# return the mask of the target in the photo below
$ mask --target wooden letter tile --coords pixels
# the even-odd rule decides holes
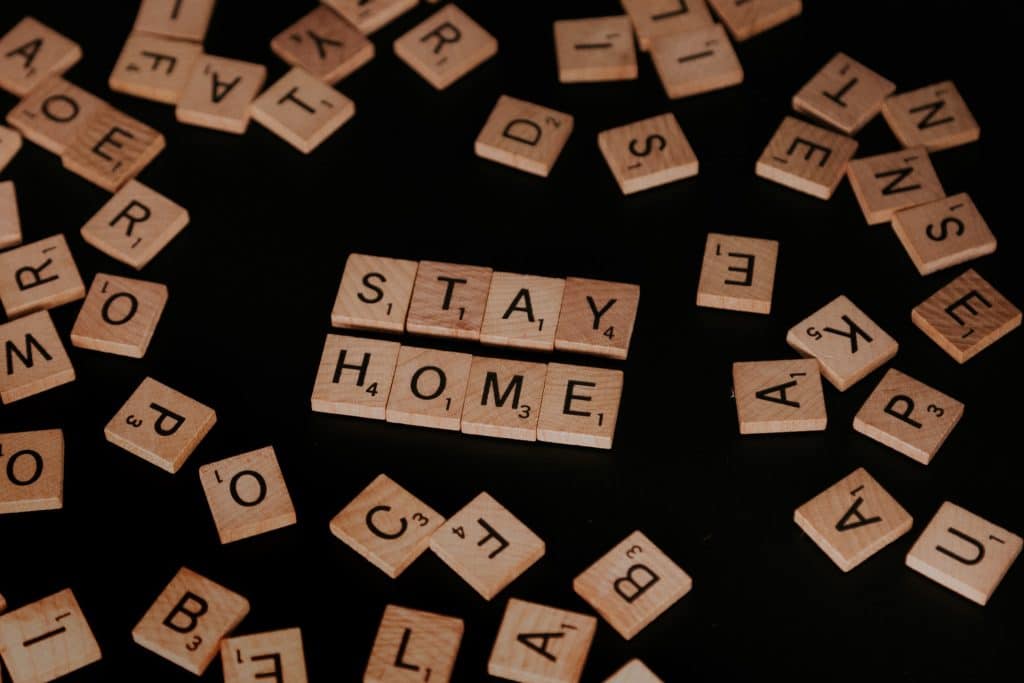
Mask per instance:
[[[1021,311],[1004,297],[971,268],[944,287],[912,310],[912,319],[915,325],[960,363],[964,363],[1007,334],[1021,325],[1022,317]]]
[[[167,301],[168,289],[162,284],[102,274],[97,274],[71,331],[71,343],[77,347],[135,358],[142,358],[145,354]]]
[[[487,493],[481,493],[433,534],[430,540],[431,550],[482,596],[490,600],[543,556],[546,543]]]
[[[0,126],[0,171],[4,170],[20,149],[22,145],[22,136],[17,130],[11,129],[4,126]]]
[[[493,676],[522,683],[578,683],[598,624],[594,617],[511,598],[508,603],[488,664],[488,673]]]
[[[51,681],[101,660],[100,648],[71,589],[65,589],[53,595],[10,612],[0,617],[0,654],[14,683],[30,683]]]
[[[347,260],[331,316],[332,325],[338,327],[402,332],[405,328],[406,317],[417,273],[417,261],[397,259],[352,253]]]
[[[1022,538],[950,502],[944,502],[906,557],[907,566],[955,592],[981,605],[986,604],[1022,550]]]
[[[495,38],[453,4],[449,4],[394,42],[394,53],[438,90],[443,90],[497,53],[498,44]]]
[[[0,615],[7,610],[7,604],[6,600],[2,594],[0,594]],[[0,655],[2,655],[2,652],[0,652]]]
[[[892,217],[893,229],[920,273],[925,275],[995,252],[997,245],[996,240],[968,194],[963,193],[898,212]]]
[[[631,639],[692,589],[692,579],[641,532],[636,530],[576,578],[573,583],[573,590],[586,601],[624,638]]]
[[[896,212],[943,198],[945,194],[926,151],[922,146],[885,154],[851,160],[846,168],[852,188],[868,224],[873,225],[890,221]]]
[[[643,662],[638,659],[633,659],[620,669],[610,678],[605,681],[605,683],[663,683]]]
[[[233,630],[249,612],[249,603],[245,598],[183,566],[131,632],[136,643],[196,675],[202,675],[220,649],[221,640]]]
[[[22,243],[22,234],[19,212],[16,195],[15,185],[13,181],[2,181],[0,185],[0,250]]]
[[[60,155],[65,168],[108,191],[115,192],[128,180],[134,177],[164,149],[166,142],[162,134],[139,121],[108,106],[104,106],[77,128],[75,136]]]
[[[801,88],[793,98],[792,103],[794,110],[814,117],[849,135],[854,135],[880,111],[885,98],[894,92],[896,85],[841,52],[836,55]]]
[[[400,349],[391,390],[386,409],[386,421],[395,423],[459,431],[461,427],[461,416],[472,359],[471,354],[450,352],[402,345]]]
[[[270,44],[272,51],[289,65],[302,68],[312,75],[331,85],[335,84],[371,60],[375,54],[374,45],[359,31],[328,7],[319,5],[275,37]]]
[[[697,175],[700,163],[673,114],[667,113],[601,132],[598,136],[598,145],[622,192],[627,195]]]
[[[569,83],[632,80],[638,78],[638,68],[632,26],[627,15],[554,21],[554,37],[560,83]]]
[[[309,154],[345,123],[355,115],[355,103],[336,90],[300,68],[293,68],[261,94],[252,104],[250,110],[252,118],[303,153]]]
[[[563,295],[555,341],[555,349],[610,357],[625,361],[627,356],[638,307],[640,290],[639,285],[580,278],[567,278]]]
[[[432,683],[448,683],[451,677],[464,629],[462,619],[392,605],[388,605],[385,610],[363,679],[363,683],[394,683],[428,681]]]
[[[6,117],[7,122],[21,132],[24,137],[54,154],[61,155],[91,117],[108,107],[103,101],[58,76],[54,76],[42,83],[10,110]]]
[[[538,440],[545,442],[611,449],[623,383],[622,371],[554,363],[548,365],[538,429]]]
[[[111,90],[167,104],[176,104],[190,77],[194,66],[202,51],[202,45],[138,33],[129,36],[109,77],[108,84]]]
[[[719,234],[709,233],[706,245],[698,288],[697,306],[766,314],[770,313],[778,249],[778,241]]]
[[[426,261],[421,261],[416,272],[415,280],[405,326],[410,333],[475,340],[479,339],[493,272],[491,268]]]
[[[0,375],[0,402],[7,404],[37,394],[75,380],[75,373],[48,311],[40,311],[0,325],[0,346],[6,350],[5,372]]]
[[[225,683],[258,683],[265,678],[279,683],[307,683],[307,677],[301,632],[299,628],[286,629],[223,639],[220,650]]]
[[[263,86],[266,76],[266,69],[263,65],[204,54],[199,57],[177,103],[175,114],[178,121],[189,124],[237,134],[245,133],[250,117],[249,107]]]
[[[621,0],[621,4],[629,16],[635,29],[640,49],[645,52],[649,50],[653,39],[666,35],[688,32],[712,24],[713,20],[705,0]]]
[[[160,35],[186,41],[202,42],[205,37],[216,0],[142,0],[133,30]]]
[[[871,320],[845,296],[840,296],[789,330],[785,341],[803,356],[816,358],[820,365],[822,374],[840,391],[844,391],[895,356],[899,347],[898,343]]]
[[[214,410],[152,379],[147,376],[124,405],[105,427],[104,433],[108,441],[166,471],[173,473],[178,471],[216,422],[216,414]]]
[[[844,176],[848,164],[859,144],[853,139],[787,116],[774,135],[758,160],[755,169],[757,175],[821,199],[829,199]]]
[[[894,369],[890,369],[857,414],[853,423],[854,429],[923,464],[929,463],[963,415],[964,404]]]
[[[368,35],[381,28],[417,5],[417,0],[322,0],[331,7],[362,33]]]
[[[553,351],[565,284],[563,279],[499,272],[495,272],[492,277],[480,338],[484,344]]]
[[[85,294],[85,288],[64,235],[59,234],[0,254],[0,299],[9,318],[13,318],[33,312],[56,307],[83,298]]]
[[[652,41],[650,50],[651,56],[666,93],[670,99],[678,99],[736,85],[743,81],[744,75],[742,67],[724,28],[718,24],[711,25],[683,33],[660,36]]]
[[[574,121],[572,116],[502,94],[475,142],[475,152],[477,156],[543,177],[547,177],[565,145],[572,130]]]
[[[400,345],[393,342],[338,335],[328,335],[318,369],[311,401],[313,411],[383,420],[386,416],[386,408],[395,372]]]
[[[547,369],[545,364],[475,356],[472,363],[462,414],[462,433],[502,438],[532,441],[537,440],[537,428]]]
[[[906,147],[924,146],[930,151],[937,151],[973,142],[980,138],[980,128],[953,82],[947,81],[908,92],[886,97],[881,112],[898,140]]]
[[[0,39],[0,87],[22,98],[50,76],[62,74],[81,59],[82,53],[79,45],[27,15]]]
[[[295,524],[296,514],[273,447],[267,447],[204,465],[199,470],[200,479],[222,544],[244,539]]]
[[[779,25],[799,15],[802,11],[802,0],[708,0],[715,12],[727,27],[737,41],[743,41]]]
[[[58,509],[63,506],[64,446],[62,430],[57,429],[26,432],[0,434],[0,514]]]
[[[811,359],[753,362],[738,362],[733,364],[733,388],[741,434],[755,434],[789,432],[822,431],[827,427],[827,416],[822,388],[818,361]]]

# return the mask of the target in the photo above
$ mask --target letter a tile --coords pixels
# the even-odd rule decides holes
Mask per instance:
[[[101,659],[100,648],[71,589],[65,589],[53,595],[0,616],[0,653],[13,683],[31,683],[51,681],[83,668]]]
[[[353,253],[348,256],[340,285],[331,315],[332,326],[338,327],[403,332],[417,273],[417,261],[379,257]]]
[[[750,362],[738,362],[733,364],[733,390],[736,403],[741,434],[755,434],[788,432],[821,431],[827,427],[827,417],[818,362],[814,359]]]
[[[857,150],[858,143],[853,139],[787,116],[783,121],[758,160],[755,169],[757,175],[796,190],[821,199],[829,199],[844,176],[849,161]]]
[[[392,342],[338,335],[328,335],[317,373],[311,402],[313,411],[383,420],[386,416],[386,408],[395,373],[400,344]]]
[[[953,82],[947,81],[912,91],[891,96],[886,99],[882,107],[883,115],[895,135],[905,147],[925,146],[929,151],[937,151],[973,142],[980,138],[980,128]]]
[[[560,83],[569,83],[632,80],[637,78],[638,71],[632,26],[628,17],[622,15],[592,18],[554,21],[554,36]]]
[[[796,111],[812,116],[848,135],[854,135],[881,110],[883,100],[895,90],[894,84],[841,52],[835,55],[793,98],[792,105]]]
[[[220,650],[225,683],[259,683],[263,679],[270,679],[276,683],[308,683],[301,632],[299,628],[285,629],[223,639]]]
[[[77,347],[135,358],[142,358],[145,354],[168,298],[167,288],[162,284],[134,279],[117,277],[100,273],[94,279],[71,332],[71,343]]]
[[[305,69],[309,73],[332,86],[371,60],[375,53],[374,45],[363,34],[328,7],[319,5],[275,37],[270,44],[272,51],[288,64]]]
[[[250,118],[250,105],[263,86],[266,76],[266,69],[263,65],[204,54],[199,57],[178,101],[175,113],[177,121],[189,124],[242,135],[247,130]]]
[[[0,374],[0,400],[5,405],[73,381],[76,374],[48,311],[40,311],[0,325],[0,347],[5,349],[5,371]]]
[[[495,272],[492,278],[479,341],[484,344],[553,351],[565,284],[564,279],[500,272]]]
[[[898,212],[891,219],[894,231],[921,275],[927,275],[994,252],[997,246],[997,241],[967,193],[962,193]]]
[[[709,233],[705,249],[696,302],[698,306],[765,314],[770,313],[779,245],[777,241],[713,233]]]
[[[267,447],[204,465],[199,468],[199,475],[222,545],[296,524],[296,514],[273,447]]]
[[[890,221],[896,212],[943,198],[945,194],[926,151],[922,146],[875,156],[855,159],[848,163],[847,172],[852,188],[868,224],[874,225]]]
[[[438,90],[443,90],[497,53],[498,41],[484,29],[453,4],[449,4],[394,42],[395,54]]]
[[[622,192],[627,195],[697,175],[699,170],[698,159],[673,114],[667,113],[601,132],[598,136],[598,145]]]
[[[512,598],[508,603],[488,664],[488,673],[493,676],[521,683],[577,683],[580,679],[597,625],[594,617]]]
[[[611,678],[607,679],[604,683],[663,683],[643,662],[637,659],[633,659],[614,674]]]
[[[63,432],[59,429],[0,434],[0,514],[58,509],[63,506],[64,448]]]
[[[394,380],[386,408],[386,418],[388,422],[459,431],[461,427],[461,416],[472,359],[470,354],[452,352],[408,346],[402,346],[399,351]]]
[[[502,94],[475,142],[475,152],[477,156],[530,173],[544,177],[548,176],[566,143],[573,128],[573,116],[520,100]]]
[[[387,605],[382,618],[362,683],[393,683],[423,681],[434,683],[449,683],[464,630],[462,619],[391,605]]]
[[[27,15],[0,39],[0,86],[19,97],[25,97],[37,86],[51,76],[62,74],[81,59],[82,53],[79,45]]]
[[[650,53],[660,79],[668,97],[674,99],[700,94],[736,85],[743,81],[744,75],[742,67],[724,28],[717,23],[684,33],[661,36],[652,41]]]
[[[336,90],[302,69],[297,67],[292,69],[267,89],[252,103],[250,111],[252,118],[304,154],[309,154],[355,115],[356,107],[354,102]]]
[[[9,319],[29,313],[55,307],[84,298],[85,288],[71,252],[63,233],[0,253],[0,299]]]
[[[472,362],[462,414],[462,433],[528,441],[537,441],[537,426],[540,413],[547,369],[547,364],[474,356]]]
[[[623,384],[623,375],[622,371],[555,363],[549,363],[547,372],[538,429],[538,440],[545,442],[609,449],[612,445]]]

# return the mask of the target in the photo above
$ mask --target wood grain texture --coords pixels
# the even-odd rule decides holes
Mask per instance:
[[[479,341],[484,344],[551,351],[554,345],[565,284],[564,279],[500,272],[494,272],[492,278]]]
[[[417,0],[321,0],[332,8],[365,35],[369,35],[393,21],[403,14],[417,6]]]
[[[462,433],[528,441],[536,441],[538,424],[547,370],[546,364],[473,356],[462,414]]]
[[[62,165],[69,170],[110,192],[115,192],[147,166],[167,146],[164,136],[147,125],[111,107],[103,106],[76,128],[74,137],[61,154]]]
[[[386,406],[392,386],[400,344],[392,342],[331,334],[327,336],[315,382],[311,402],[313,411],[383,420],[386,416]]]
[[[656,38],[666,35],[682,33],[704,27],[714,22],[705,0],[640,0],[621,0],[621,4],[628,15],[634,27],[640,49],[645,52],[649,50],[651,42]]]
[[[416,261],[352,253],[348,256],[331,315],[331,324],[336,327],[401,332],[405,330],[405,324],[418,268]]]
[[[34,312],[52,308],[81,299],[85,296],[85,288],[64,234],[57,234],[4,252],[0,256],[0,299],[8,318],[14,318]]]
[[[63,506],[64,455],[63,431],[59,429],[45,430],[0,434],[0,514],[59,509]]]
[[[744,75],[742,67],[724,28],[719,24],[713,24],[684,33],[664,35],[654,39],[651,44],[650,53],[660,79],[668,97],[672,99],[678,99],[737,85],[743,81]]]
[[[7,349],[5,371],[0,374],[0,400],[5,405],[74,381],[75,372],[48,311],[40,311],[0,325],[0,347]]]
[[[896,85],[840,51],[821,68],[793,97],[792,104],[794,110],[813,117],[848,135],[854,135],[880,112],[885,98],[894,92]]]
[[[16,130],[0,125],[0,171],[3,171],[20,150],[22,145],[22,135]]]
[[[427,261],[419,261],[407,316],[405,328],[410,333],[475,340],[479,339],[485,309],[493,272],[491,268]]]
[[[133,28],[134,31],[145,32],[185,41],[203,42],[205,37],[216,0],[142,0]]]
[[[896,212],[943,198],[945,193],[924,147],[916,147],[905,150],[851,160],[846,169],[852,188],[868,224],[873,225],[890,221]]]
[[[856,152],[858,145],[856,140],[787,116],[773,136],[755,165],[755,172],[759,176],[820,199],[830,199],[845,174],[848,162]]]
[[[128,37],[108,79],[108,84],[111,90],[166,104],[176,104],[189,80],[197,60],[202,53],[202,45],[141,33],[133,33]]]
[[[779,25],[801,14],[802,10],[802,0],[708,0],[717,15],[727,27],[737,41],[743,41]]]
[[[294,67],[266,90],[251,103],[250,112],[253,119],[303,153],[309,154],[356,114],[355,102],[302,69]]]
[[[9,180],[0,182],[0,249],[5,249],[20,244],[23,239],[15,185],[14,181]]]
[[[522,683],[577,683],[580,679],[597,625],[596,619],[590,616],[512,598],[508,602],[488,664],[488,673],[493,676]]]
[[[4,55],[4,59],[0,60],[0,87],[19,97],[25,97],[37,86],[51,76],[62,74],[81,59],[82,51],[78,44],[27,15],[0,39],[0,55]]]
[[[296,513],[273,447],[266,447],[204,465],[199,468],[199,475],[221,543],[226,544],[296,524]]]
[[[250,118],[250,106],[262,87],[266,78],[266,69],[263,65],[204,54],[197,59],[190,77],[184,87],[178,100],[175,115],[179,122],[242,135],[247,130]]]
[[[612,445],[623,386],[623,375],[622,371],[555,363],[549,363],[547,372],[538,428],[538,440],[546,442],[606,449],[610,449]]]
[[[291,66],[299,67],[328,84],[334,85],[373,59],[375,52],[374,44],[358,30],[325,5],[320,4],[271,40],[270,47],[275,54]]]
[[[696,298],[697,306],[764,314],[769,314],[771,307],[779,245],[778,241],[714,233],[708,233]]]
[[[563,83],[571,83],[633,80],[639,77],[632,25],[628,16],[620,15],[578,19],[567,19],[554,22],[554,39],[559,81]]]
[[[403,345],[400,349],[391,390],[386,409],[387,422],[458,431],[461,427],[461,418],[472,359],[470,354],[444,351]]]
[[[98,112],[109,107],[105,102],[58,76],[53,76],[41,83],[7,113],[6,118],[8,124],[19,130],[25,138],[55,154],[61,155],[74,140],[84,125]]]
[[[912,91],[893,95],[885,99],[882,108],[882,114],[895,135],[904,147],[922,146],[931,151],[937,151],[977,141],[980,137],[980,127],[953,82],[946,81]]]
[[[563,294],[554,345],[556,349],[608,357],[623,360],[627,357],[638,309],[640,287],[634,284],[581,278],[567,278]]]
[[[547,178],[573,130],[574,118],[570,115],[507,96],[501,95],[475,142],[475,152],[477,156],[532,174]]]
[[[387,605],[380,623],[363,679],[363,683],[394,683],[428,681],[432,683],[449,683],[464,630],[463,621],[458,618],[392,605]]]
[[[498,43],[496,39],[455,5],[449,4],[392,43],[395,54],[438,90],[443,90],[495,55],[498,50]]]
[[[752,434],[816,431],[823,431],[827,425],[827,416],[820,376],[818,361],[814,359],[748,362],[738,362],[733,365],[733,389],[737,409],[740,434]]]
[[[72,329],[70,337],[73,346],[133,358],[142,358],[147,350],[168,299],[168,289],[162,284],[140,280],[113,276],[100,273],[95,277]]]
[[[13,683],[32,683],[54,680],[101,660],[101,650],[83,613],[71,589],[64,590],[0,616],[0,653]]]
[[[226,638],[221,642],[220,651],[225,683],[257,683],[268,678],[278,683],[307,683],[307,676],[301,631],[298,627]]]
[[[632,659],[614,674],[610,678],[606,679],[604,683],[663,683],[640,659]]]
[[[598,133],[598,145],[623,194],[627,195],[697,175],[699,171],[698,159],[673,114],[667,113]]]
[[[921,275],[926,275],[993,253],[997,247],[997,241],[968,194],[962,193],[894,213],[892,224],[895,233]]]

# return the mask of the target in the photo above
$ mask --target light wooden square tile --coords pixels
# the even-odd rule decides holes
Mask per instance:
[[[430,539],[431,550],[486,600],[490,600],[543,556],[545,552],[545,542],[488,494],[481,493],[437,530]]]
[[[742,67],[724,28],[719,24],[712,24],[705,27],[683,33],[660,36],[652,41],[650,51],[652,59],[667,96],[671,99],[678,99],[736,85],[743,81],[744,75]]]
[[[394,683],[424,681],[435,683],[449,683],[464,629],[462,619],[391,605],[387,605],[381,621],[363,680],[364,683]]]
[[[707,0],[717,15],[727,27],[737,41],[743,41],[779,25],[801,14],[802,10],[802,0]]]
[[[395,372],[400,344],[393,342],[329,334],[318,369],[311,401],[313,411],[383,420],[386,416],[386,408]]]
[[[827,425],[827,416],[818,363],[815,359],[794,360],[739,362],[733,364],[733,389],[737,409],[740,433],[745,434],[816,431],[823,431]]]
[[[319,5],[272,39],[270,46],[273,52],[291,66],[300,67],[312,75],[331,85],[335,84],[371,60],[375,54],[374,44],[354,27],[325,5]]]
[[[952,81],[947,81],[908,92],[886,97],[882,107],[882,113],[897,139],[906,147],[924,146],[930,151],[937,151],[977,141],[980,137],[980,127]]]
[[[338,327],[402,332],[405,328],[405,323],[416,278],[418,265],[416,261],[352,253],[348,256],[331,316],[331,325]]]
[[[572,132],[574,121],[572,116],[502,94],[477,138],[475,144],[476,156],[543,177],[548,176]]]
[[[331,7],[363,34],[368,35],[388,24],[417,5],[417,0],[321,0],[327,5]]]
[[[102,274],[97,274],[94,279],[71,332],[71,343],[77,347],[140,359],[145,355],[168,298],[168,290],[163,284]]]
[[[555,341],[555,349],[610,357],[624,361],[627,357],[639,303],[640,287],[634,284],[579,278],[566,278]]]
[[[108,80],[111,90],[167,104],[176,104],[190,77],[197,60],[202,53],[202,45],[140,33],[132,33],[127,39]]]
[[[438,90],[443,90],[497,53],[498,44],[496,39],[455,5],[450,3],[393,43],[395,54]]]
[[[577,683],[580,679],[597,625],[596,619],[588,615],[563,610],[512,598],[508,603],[488,664],[488,673],[493,676],[522,683]]]
[[[621,4],[631,20],[635,30],[640,49],[645,52],[649,50],[652,40],[661,36],[686,32],[707,26],[714,22],[705,0],[621,0]]]
[[[1021,537],[985,520],[950,502],[944,502],[909,552],[906,559],[906,565],[949,589],[981,605],[986,604],[1020,553],[1023,544]]]
[[[491,268],[427,261],[420,261],[417,269],[406,321],[405,328],[410,333],[475,340],[479,339],[493,272]]]
[[[962,193],[895,213],[892,218],[893,229],[920,273],[925,275],[995,252],[998,243],[968,194]]]
[[[9,111],[6,116],[7,123],[20,131],[25,138],[55,154],[61,155],[90,119],[100,111],[110,107],[100,99],[57,76],[53,76],[43,82]]]
[[[247,129],[250,118],[250,105],[261,89],[266,79],[266,69],[263,65],[204,54],[197,59],[189,79],[182,90],[175,112],[177,121],[189,124],[242,135]]]
[[[16,130],[0,125],[0,171],[3,171],[21,148],[22,144],[22,135]]]
[[[82,53],[79,45],[27,15],[0,39],[0,87],[19,97],[24,97],[50,76],[62,74],[81,59]]]
[[[844,176],[848,163],[858,148],[857,140],[786,116],[755,165],[756,175],[821,199],[829,199]]]
[[[598,145],[622,192],[627,195],[697,175],[700,163],[673,114],[667,113],[601,132],[598,136]]]
[[[633,659],[620,669],[611,677],[606,679],[605,683],[663,683],[640,659]]]
[[[5,405],[73,381],[75,373],[48,311],[39,311],[0,325],[0,344],[6,351],[5,371],[0,376],[0,400]]]
[[[854,429],[923,464],[929,463],[963,415],[964,404],[894,369],[890,369],[854,418]]]
[[[492,278],[480,336],[481,343],[486,344],[553,351],[565,284],[564,279],[499,272],[494,272]]]
[[[625,15],[554,21],[554,38],[560,83],[570,83],[633,80],[638,77],[638,67],[632,27],[629,17]]]
[[[843,53],[839,52],[794,95],[792,102],[794,110],[814,117],[849,135],[854,135],[880,111],[885,98],[893,93],[896,85]]]
[[[101,660],[100,648],[71,589],[66,589],[48,597],[0,616],[0,654],[14,683],[30,683],[54,680]]]
[[[63,234],[58,234],[41,240],[15,248],[0,254],[0,300],[8,317],[13,318],[33,312],[56,307],[83,298],[85,294],[85,288],[73,257]]]
[[[166,143],[162,134],[143,123],[108,106],[103,106],[77,128],[75,136],[60,155],[65,168],[108,191],[115,192],[127,181],[139,173],[164,149]]]
[[[547,370],[547,364],[474,356],[472,363],[462,414],[462,432],[468,434],[529,441],[536,441],[538,424]]]
[[[898,343],[870,319],[845,296],[840,296],[789,330],[785,341],[803,356],[816,358],[820,365],[822,375],[840,391],[844,391],[895,356],[899,347]]]
[[[545,442],[610,449],[612,445],[623,384],[623,375],[622,371],[555,363],[549,363],[547,372],[538,429],[538,440]]]
[[[713,233],[709,233],[705,249],[696,302],[698,306],[765,314],[770,313],[779,245],[777,241]]]
[[[63,506],[64,444],[62,429],[0,434],[0,514],[59,509]]]
[[[183,567],[179,571],[131,632],[136,643],[196,675],[202,675],[219,651],[221,642],[242,620],[249,613],[249,603],[244,597]]]
[[[278,683],[308,683],[301,632],[299,627],[279,630],[227,638],[222,641],[220,650],[225,683],[258,683],[265,678]]]
[[[912,310],[912,322],[959,363],[964,363],[1001,338],[1021,325],[1022,315],[1020,310],[997,291],[971,268],[931,296]]]
[[[204,465],[199,468],[199,475],[222,545],[296,524],[295,510],[273,447],[266,447]]]
[[[1,593],[0,595],[0,614],[1,614],[6,611],[7,607],[7,602],[3,595]]]
[[[403,345],[400,349],[393,383],[386,409],[387,422],[458,431],[461,427],[461,417],[472,358],[470,354],[444,351]]]
[[[890,221],[896,212],[943,198],[945,194],[926,151],[922,146],[909,149],[851,160],[846,168],[850,183],[868,224],[873,225]]]
[[[309,154],[355,115],[355,103],[336,90],[300,68],[293,68],[253,101],[250,110],[252,118],[303,153]]]
[[[0,185],[0,250],[22,243],[22,234],[19,212],[14,181],[2,181]]]
[[[155,34],[186,41],[202,42],[205,37],[216,0],[142,0],[135,22],[133,30]]]
[[[178,471],[216,422],[216,414],[214,410],[147,376],[105,427],[104,434],[108,441],[172,474]]]

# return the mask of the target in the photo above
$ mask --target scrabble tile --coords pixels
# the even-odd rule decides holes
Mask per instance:
[[[417,0],[321,0],[327,5],[331,7],[363,34],[368,35],[388,24],[417,5]]]
[[[906,559],[907,566],[955,592],[981,605],[985,605],[1022,550],[1022,538],[950,502],[944,502],[909,552]]]
[[[563,279],[499,272],[494,272],[492,278],[480,338],[481,343],[486,344],[552,351],[554,344],[565,284]]]
[[[410,333],[475,340],[479,339],[488,294],[493,272],[491,268],[427,261],[421,261],[418,266],[404,329]]]
[[[597,625],[596,619],[590,616],[511,598],[508,603],[488,664],[488,673],[493,676],[523,683],[575,683],[579,681]]]
[[[870,319],[845,296],[840,296],[789,330],[785,341],[803,356],[816,358],[820,364],[821,374],[840,391],[844,391],[895,356],[898,350],[898,343]]]
[[[331,334],[327,336],[322,357],[318,369],[311,401],[313,411],[383,420],[386,416],[386,407],[394,376],[400,345],[395,342],[384,341]]]
[[[855,430],[872,438],[923,464],[929,463],[963,415],[964,404],[894,369],[890,369],[854,418],[853,426]]]
[[[199,468],[199,475],[222,545],[296,524],[296,514],[273,447],[267,447],[204,465]]]
[[[0,325],[0,344],[6,351],[5,373],[0,374],[0,402],[8,404],[70,382],[74,381],[75,373],[48,311],[39,311]]]
[[[461,416],[472,359],[470,354],[443,351],[402,345],[400,349],[391,390],[386,409],[386,420],[389,422],[457,431],[461,428]]]
[[[261,679],[270,679],[279,683],[307,683],[307,678],[304,653],[300,628],[295,628],[285,629],[229,638],[225,638],[221,643],[220,650],[225,683],[259,683]]]
[[[604,683],[663,683],[643,662],[637,659],[633,659],[620,669],[608,679]]]
[[[858,469],[797,509],[794,516],[795,522],[844,572],[848,572],[910,530],[913,518],[862,467]]]
[[[1,614],[6,611],[7,605],[6,599],[4,598],[2,594],[0,594],[0,614]]]
[[[846,168],[851,186],[868,223],[873,225],[890,221],[896,212],[943,198],[945,194],[925,149],[920,147],[890,153],[851,160]]]
[[[447,683],[451,677],[464,629],[462,619],[387,604],[372,650],[365,674],[362,680],[366,683],[387,683],[403,681],[427,681],[439,683]]]
[[[220,649],[221,640],[231,632],[249,612],[249,602],[243,597],[183,566],[131,632],[136,643],[196,675],[202,675]]]
[[[487,493],[481,493],[451,518],[432,535],[430,541],[431,550],[485,599],[490,600],[543,556],[545,552],[545,542]]]
[[[787,116],[769,142],[756,164],[756,175],[821,199],[829,199],[844,176],[848,164],[859,144],[853,139]]]
[[[22,137],[17,130],[0,125],[0,171],[3,171],[20,149],[22,145]]]
[[[61,159],[64,167],[108,191],[115,192],[144,168],[164,149],[166,143],[162,134],[143,123],[110,107],[104,106],[82,124],[77,130],[74,138],[62,152]]]
[[[912,319],[915,325],[958,362],[962,364],[1021,325],[1022,317],[1021,311],[1004,297],[971,268],[955,279],[912,310]]]
[[[105,427],[104,433],[107,440],[154,465],[171,473],[177,472],[217,421],[214,410],[147,376],[124,405]]]
[[[621,4],[631,20],[637,36],[637,40],[642,51],[649,51],[652,40],[665,35],[681,33],[704,27],[714,22],[705,0],[621,0]]]
[[[371,60],[375,54],[374,44],[354,27],[325,5],[319,5],[272,39],[270,46],[272,51],[289,65],[302,68],[310,74],[329,84],[335,84]]]
[[[102,274],[97,274],[71,331],[71,341],[74,346],[134,358],[142,358],[146,352],[167,301],[168,293],[166,286],[157,283]]]
[[[538,440],[545,442],[611,449],[623,383],[623,373],[619,371],[556,363],[549,363],[538,425]]]
[[[922,276],[995,252],[997,241],[968,194],[962,193],[897,212],[891,217],[894,231]]]
[[[543,177],[547,177],[558,158],[572,131],[573,116],[520,100],[502,94],[475,142],[475,152],[477,156]]]
[[[449,4],[396,40],[393,45],[395,54],[438,90],[443,90],[495,55],[498,50],[497,40],[483,28],[453,4]]]
[[[0,254],[0,299],[9,318],[13,318],[33,312],[56,307],[83,298],[85,294],[85,288],[65,238],[62,233],[15,248]]]
[[[189,41],[202,42],[205,37],[216,0],[142,0],[133,30]]]
[[[24,97],[50,76],[62,74],[81,59],[82,53],[79,45],[27,15],[0,39],[0,86],[19,97]]]
[[[134,33],[128,37],[108,80],[111,90],[167,104],[176,104],[189,80],[194,66],[202,51],[202,45],[140,33]]]
[[[547,364],[516,361],[503,359],[473,356],[462,414],[462,433],[528,441],[537,441],[537,429],[547,370]]]
[[[718,24],[712,24],[705,27],[677,34],[670,34],[658,37],[651,42],[650,53],[660,79],[668,97],[672,99],[678,99],[736,85],[743,81],[744,76],[742,67],[724,28]]]
[[[815,359],[773,361],[739,362],[733,364],[733,388],[741,434],[755,434],[789,432],[824,431],[827,425],[827,416],[818,363]]]
[[[709,233],[705,248],[696,301],[698,306],[764,314],[770,313],[778,251],[778,241],[713,233]]]
[[[13,683],[27,683],[50,681],[83,668],[102,659],[100,648],[71,589],[66,589],[48,597],[5,614],[0,619],[0,653]]]
[[[946,81],[912,91],[886,97],[882,107],[882,113],[897,139],[906,147],[923,146],[932,152],[978,141],[981,129],[952,81]]]
[[[102,110],[109,108],[103,101],[58,76],[54,76],[43,82],[9,111],[6,116],[7,123],[19,130],[25,138],[55,154],[61,155],[90,119]]]
[[[573,590],[589,604],[624,638],[631,639],[690,591],[693,583],[691,578],[642,533],[635,531],[573,580]]]
[[[311,152],[355,115],[355,102],[300,68],[294,68],[263,92],[251,105],[250,112],[253,119],[306,155]]]
[[[896,85],[840,51],[794,95],[792,102],[794,110],[816,118],[848,135],[854,135],[880,111],[885,98],[895,91]]]
[[[799,15],[802,11],[802,0],[708,0],[715,12],[727,27],[737,41],[743,41],[779,25]]]
[[[627,15],[554,21],[555,48],[560,82],[568,83],[634,80],[639,76],[632,26]]]
[[[242,135],[247,130],[250,117],[249,107],[261,89],[266,78],[266,69],[263,65],[204,54],[197,59],[191,74],[182,91],[175,112],[176,119],[180,122]]]
[[[63,506],[64,446],[62,429],[0,434],[0,514],[58,509]]]
[[[428,548],[431,536],[445,521],[443,517],[388,477],[381,474],[330,521],[330,531],[339,539],[392,578],[396,578]]]
[[[596,355],[625,360],[627,356],[638,307],[640,288],[634,284],[579,278],[567,278],[563,294],[554,345],[556,349]]]
[[[22,233],[16,195],[15,185],[13,181],[2,181],[0,185],[0,250],[22,243]]]
[[[336,299],[331,315],[331,324],[336,327],[402,332],[405,328],[405,322],[417,274],[417,261],[397,259],[352,253],[348,256]]]
[[[700,163],[673,114],[667,113],[601,132],[598,136],[598,145],[622,192],[627,195],[697,175]]]

